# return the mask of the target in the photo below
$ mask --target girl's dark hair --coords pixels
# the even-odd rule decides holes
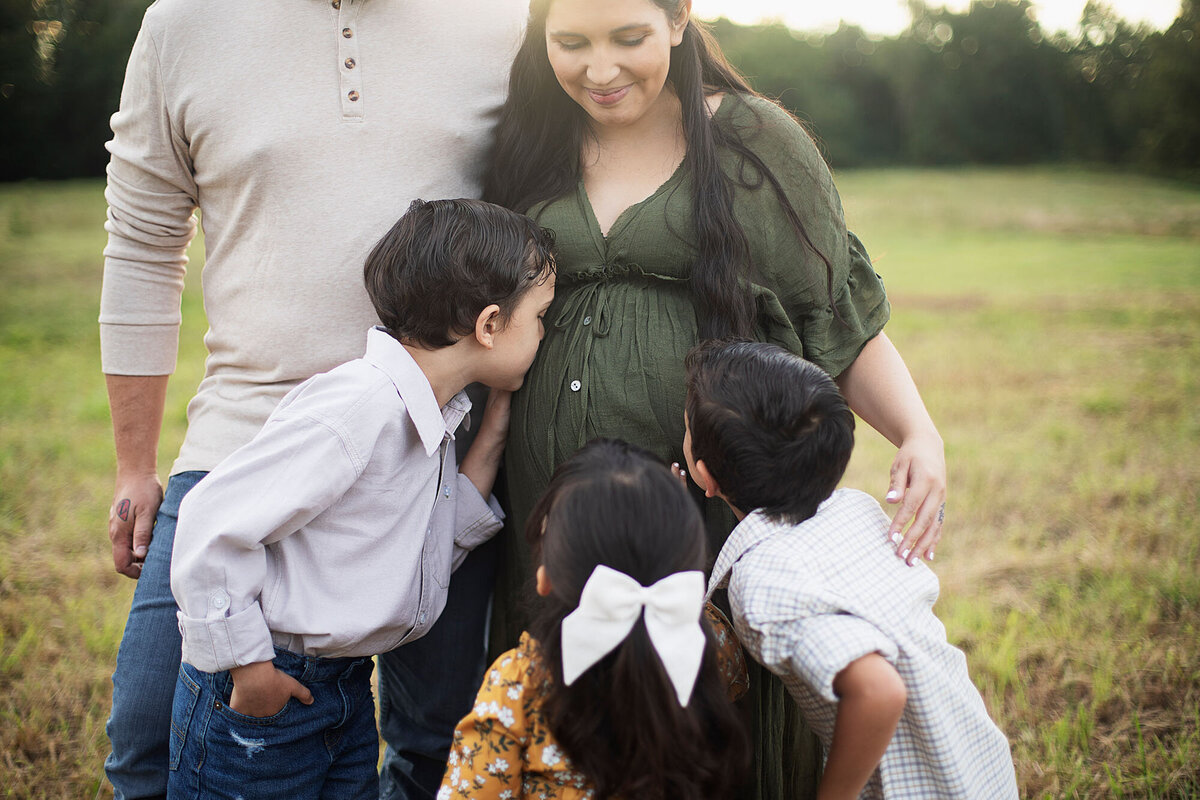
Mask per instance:
[[[748,737],[718,670],[713,632],[702,619],[708,641],[701,670],[688,706],[682,708],[647,633],[644,619],[639,619],[627,639],[568,687],[562,682],[561,625],[563,618],[577,608],[584,585],[597,565],[607,565],[648,586],[675,572],[705,569],[707,556],[705,527],[695,502],[666,465],[639,448],[617,440],[595,439],[559,467],[529,518],[525,532],[553,587],[531,627],[552,680],[544,709],[549,728],[579,770],[594,782],[598,799],[615,796],[653,800],[732,797],[750,760]]]
[[[796,524],[814,515],[818,506],[834,492],[845,471],[854,446],[854,416],[832,378],[819,367],[773,344],[742,341],[709,341],[696,346],[686,357],[687,391],[685,407],[693,460],[702,460],[731,504],[745,513],[761,508],[768,516]]]
[[[525,216],[497,205],[473,199],[452,199],[428,201],[417,199],[375,246],[363,266],[366,291],[384,327],[397,340],[432,349],[448,346],[474,330],[477,315],[492,303],[499,305],[501,323],[505,323],[529,289],[547,279],[554,270],[554,235]]]
[[[727,62],[715,39],[703,24],[690,17],[680,44],[672,49],[667,80],[680,98],[688,161],[694,186],[693,219],[697,236],[697,258],[691,273],[691,287],[702,339],[753,335],[757,309],[746,284],[753,271],[749,241],[733,213],[733,183],[752,189],[770,183],[801,244],[811,250],[825,263],[827,291],[832,304],[832,263],[813,243],[778,180],[762,160],[743,143],[737,132],[713,125],[707,109],[708,93],[755,94],[740,74]],[[545,40],[546,19],[553,0],[532,0],[526,33],[511,70],[508,99],[502,108],[484,184],[484,198],[522,212],[574,189],[580,173],[580,155],[587,129],[587,114],[560,88],[547,56]],[[724,174],[717,155],[720,147],[736,152],[741,160],[735,175]],[[650,0],[672,19],[678,19],[683,9],[683,0]]]

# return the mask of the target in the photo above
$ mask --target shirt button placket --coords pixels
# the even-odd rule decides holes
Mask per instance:
[[[365,114],[365,100],[362,87],[358,27],[359,8],[362,3],[358,0],[331,0],[331,5],[338,13],[338,46],[340,103],[344,120],[361,121]]]

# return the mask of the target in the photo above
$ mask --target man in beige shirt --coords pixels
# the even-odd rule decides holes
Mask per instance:
[[[282,396],[305,378],[362,354],[365,332],[376,320],[363,288],[361,268],[366,252],[415,197],[476,196],[482,158],[525,15],[523,0],[414,0],[402,3],[349,0],[263,0],[259,2],[160,0],[149,9],[131,57],[109,148],[107,245],[100,319],[103,369],[107,377],[117,453],[117,475],[109,530],[116,570],[140,580],[117,660],[107,770],[117,798],[162,796],[169,765],[170,708],[179,658],[179,635],[168,581],[175,517],[181,497],[223,458],[254,435]],[[415,645],[381,659],[382,726],[390,747],[383,782],[390,797],[420,797],[435,791],[451,730],[440,733],[465,687],[464,711],[477,687],[491,570],[483,552],[457,572],[445,618],[427,638],[427,651]],[[205,235],[204,301],[209,325],[205,376],[188,408],[188,431],[163,497],[156,457],[168,375],[174,370],[187,246],[196,230],[195,209],[201,212]],[[480,640],[479,656],[434,648],[442,627],[456,640]],[[466,598],[456,588],[488,586]],[[457,679],[447,674],[455,663],[466,667]]]

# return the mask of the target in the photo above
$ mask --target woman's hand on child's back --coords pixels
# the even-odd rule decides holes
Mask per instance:
[[[263,661],[231,669],[230,674],[234,685],[229,704],[232,710],[243,715],[253,717],[270,717],[282,711],[289,698],[294,697],[306,706],[314,702],[310,690],[294,678],[275,668],[272,662]]]
[[[932,560],[935,546],[941,540],[947,484],[944,445],[935,431],[911,437],[902,443],[893,462],[887,499],[889,503],[899,503],[889,534],[900,555],[911,565],[921,558]]]

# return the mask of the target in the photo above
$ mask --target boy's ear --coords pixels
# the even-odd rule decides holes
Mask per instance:
[[[490,351],[494,346],[494,336],[501,330],[500,307],[496,304],[490,304],[481,311],[476,320],[475,327],[475,337],[478,343]]]
[[[554,589],[546,573],[544,566],[539,565],[536,571],[536,591],[539,596],[549,596]]]
[[[708,469],[706,464],[703,459],[695,461],[695,467],[693,477],[697,483],[705,492],[706,497],[718,497],[725,499],[723,494],[717,482]]]

